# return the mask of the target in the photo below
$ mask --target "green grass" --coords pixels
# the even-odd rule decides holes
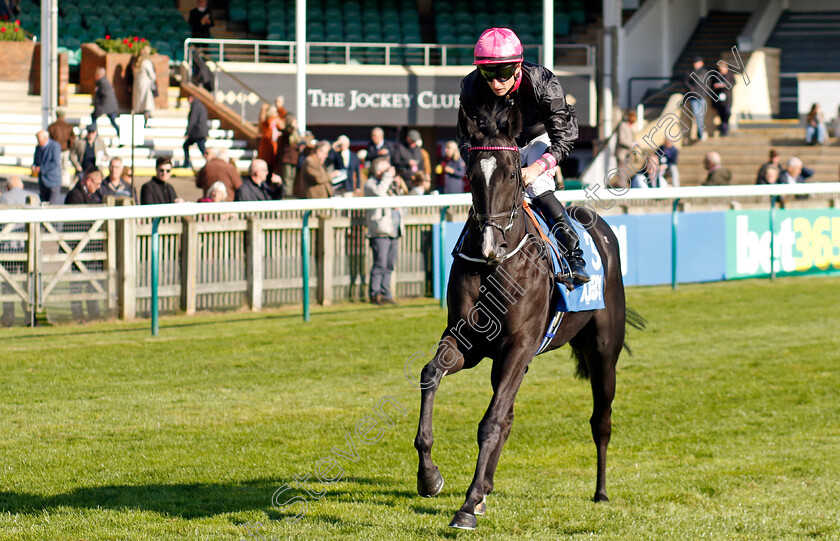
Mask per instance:
[[[446,526],[461,503],[475,467],[477,423],[490,400],[489,362],[444,380],[436,402],[434,457],[447,481],[442,494],[427,500],[415,495],[416,453],[413,448],[420,394],[404,379],[403,364],[415,351],[431,349],[442,331],[446,314],[427,299],[387,308],[347,305],[318,310],[306,325],[295,311],[163,319],[159,338],[150,337],[148,322],[3,330],[0,396],[0,539],[429,539],[453,537],[476,539],[840,539],[840,335],[840,278],[798,278],[628,290],[629,304],[649,319],[649,330],[628,335],[636,355],[620,358],[608,471],[609,504],[593,504],[595,450],[588,430],[591,401],[588,383],[572,377],[574,367],[566,348],[535,359],[517,398],[517,420],[501,459],[493,495],[475,533],[450,531]],[[273,492],[298,474],[313,474],[317,460],[345,444],[344,436],[386,394],[408,408],[374,445],[357,445],[358,462],[341,459],[344,476],[294,524],[270,505]]]

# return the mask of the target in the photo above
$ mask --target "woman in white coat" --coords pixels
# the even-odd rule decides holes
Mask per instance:
[[[134,112],[143,114],[146,122],[147,123],[155,106],[155,97],[153,91],[153,87],[156,83],[156,75],[151,57],[151,52],[149,46],[145,46],[135,60],[134,69],[134,77],[132,93],[133,101],[133,108]]]

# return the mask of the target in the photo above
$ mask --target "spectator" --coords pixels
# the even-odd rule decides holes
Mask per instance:
[[[768,168],[764,177],[766,181],[765,184],[773,184],[778,183],[780,175],[780,170],[775,168]]]
[[[615,154],[617,162],[617,168],[622,169],[625,165],[625,160],[629,151],[634,145],[634,128],[637,118],[635,111],[629,110],[625,114],[618,128],[616,147]]]
[[[300,153],[298,145],[301,140],[301,136],[298,130],[297,119],[293,114],[287,114],[285,120],[285,126],[281,131],[278,143],[276,163],[279,169],[283,184],[286,189],[294,185],[297,169],[297,164],[300,157]]]
[[[371,248],[373,255],[373,263],[369,283],[369,299],[372,304],[395,304],[390,286],[391,275],[396,265],[398,254],[401,222],[400,210],[388,208],[366,210],[366,224]],[[364,192],[365,196],[380,196],[395,195],[396,181],[395,169],[384,159],[375,159],[371,166],[371,174],[365,185]]]
[[[283,95],[278,95],[275,99],[275,103],[274,105],[281,120],[285,122],[288,112],[285,106],[285,99]]]
[[[38,180],[41,202],[48,202],[52,205],[62,204],[61,189],[61,170],[60,166],[61,154],[60,145],[55,141],[51,140],[46,130],[42,130],[36,133],[38,144],[35,150],[31,171],[33,176],[38,176]]]
[[[834,137],[840,137],[840,107],[838,107],[838,110],[837,115],[834,122],[833,133]]]
[[[771,149],[769,153],[769,161],[761,166],[757,175],[756,184],[771,184],[774,182],[769,180],[768,175],[769,170],[776,170],[775,178],[778,179],[781,172],[780,159],[779,153],[775,149]]]
[[[214,88],[214,77],[205,60],[199,47],[193,46],[190,47],[192,59],[192,83],[203,88],[209,92],[213,92]]]
[[[205,196],[198,200],[198,202],[222,202],[226,201],[229,195],[225,184],[221,181],[217,181],[209,187]]]
[[[654,160],[649,158],[645,162],[645,166],[644,170],[637,173],[631,180],[631,188],[659,188],[668,187],[668,184],[664,177],[664,173],[668,169],[663,156],[658,165]]]
[[[119,138],[120,131],[116,119],[119,108],[117,98],[112,85],[106,76],[106,71],[104,67],[98,67],[95,72],[96,86],[93,103],[94,109],[91,119],[91,124],[95,126],[99,116],[106,115],[115,129]]]
[[[708,176],[703,184],[704,186],[721,185],[729,185],[731,181],[732,175],[730,171],[722,166],[721,157],[717,152],[708,152],[704,158],[704,167],[708,172]]]
[[[735,77],[726,64],[720,64],[718,69],[725,82],[715,79],[712,85],[712,89],[718,96],[718,101],[714,104],[720,119],[720,135],[727,136],[729,132],[729,120],[731,116],[732,100],[732,89],[736,82]]]
[[[408,130],[406,137],[406,142],[395,149],[392,160],[394,166],[397,174],[403,178],[410,178],[416,172],[423,169],[424,163],[420,145],[421,137],[417,130]]]
[[[122,171],[121,178],[124,182],[132,187],[132,189],[135,194],[135,200],[136,198],[136,190],[134,190],[133,185],[134,176],[133,173],[133,168],[129,166],[124,166]]]
[[[185,136],[185,141],[183,145],[184,157],[183,167],[188,168],[192,167],[189,155],[189,149],[192,144],[197,144],[202,157],[206,152],[205,144],[208,133],[208,115],[207,110],[203,103],[193,95],[189,95],[188,100],[191,105],[188,117],[188,125]]]
[[[171,159],[167,157],[159,157],[156,161],[156,176],[142,186],[141,190],[140,199],[142,205],[151,204],[159,204],[180,203],[184,200],[177,196],[174,188],[168,181],[171,175],[172,169]]]
[[[70,205],[89,205],[101,203],[102,199],[99,193],[99,189],[102,183],[102,174],[96,166],[91,166],[83,171],[81,178],[72,189],[68,192],[65,200],[65,204]]]
[[[92,167],[99,167],[104,165],[107,161],[108,157],[105,145],[101,138],[99,138],[96,124],[92,124],[87,127],[84,139],[79,139],[75,142],[73,150],[70,156],[70,160],[75,168],[78,178],[81,178],[83,172]]]
[[[431,189],[431,183],[428,175],[426,175],[424,171],[417,171],[411,179],[412,187],[408,192],[408,195],[424,195],[429,193]]]
[[[236,191],[235,197],[235,201],[264,201],[280,199],[282,195],[277,188],[271,183],[280,183],[282,186],[282,179],[276,174],[271,175],[271,181],[267,180],[269,176],[269,169],[267,164],[264,160],[259,159],[252,160],[249,170],[249,177],[244,180],[241,185]]]
[[[693,92],[701,98],[697,99],[692,96],[688,101],[693,115],[697,130],[697,136],[700,141],[705,141],[707,136],[704,130],[704,113],[707,108],[705,104],[705,91],[702,86],[701,82],[705,80],[707,70],[703,68],[704,63],[702,57],[696,55],[693,60],[692,69],[687,72],[683,81],[688,92]]]
[[[823,112],[819,103],[814,103],[806,118],[806,131],[805,140],[808,145],[820,144],[821,145],[825,144],[827,137],[827,130]]]
[[[360,174],[361,164],[356,154],[350,150],[350,139],[345,135],[340,135],[335,142],[329,156],[328,161],[334,168],[334,170],[337,174],[333,177],[333,191],[334,195],[353,195],[363,187],[360,181]]]
[[[208,0],[197,0],[197,7],[192,9],[189,14],[189,22],[191,29],[193,38],[207,39],[211,38],[210,29],[214,24],[212,13],[208,6]]]
[[[374,127],[371,132],[371,138],[367,146],[367,164],[370,168],[370,163],[377,158],[384,158],[391,159],[394,151],[393,145],[384,139],[384,133],[383,129],[379,127]]]
[[[664,158],[664,162],[667,166],[665,173],[665,178],[670,180],[670,184],[674,187],[680,187],[680,179],[678,165],[679,149],[666,137],[662,144],[657,151],[658,154]]]
[[[276,107],[265,103],[262,106],[259,119],[259,125],[261,137],[258,152],[258,158],[263,160],[273,168],[276,161],[276,156],[278,148],[278,141],[281,130],[284,125],[278,114]]]
[[[805,183],[814,173],[814,171],[804,166],[802,160],[795,156],[788,159],[787,166],[781,173],[778,180],[778,184],[790,184]]]
[[[36,202],[40,201],[37,195],[33,192],[28,191],[24,189],[24,184],[20,177],[16,175],[11,175],[6,182],[6,190],[0,197],[0,205],[27,205],[27,198],[33,198]]]
[[[465,193],[465,185],[464,178],[466,170],[465,161],[461,158],[459,149],[456,141],[450,140],[445,144],[444,151],[444,156],[438,168],[438,173],[441,174],[441,181],[438,182],[438,186],[442,186],[444,194]]]
[[[102,172],[93,166],[83,171],[80,181],[68,192],[65,204],[72,205],[88,205],[97,204],[101,202],[98,190],[102,182]],[[78,295],[85,291],[89,295],[97,292],[90,281],[70,281],[70,293]],[[88,318],[92,320],[100,318],[99,304],[97,300],[87,300]],[[82,310],[82,303],[78,301],[71,301],[71,311],[74,321],[84,321]],[[88,271],[103,271],[102,261],[94,260],[87,262]],[[75,273],[82,272],[82,269],[73,266],[71,272]],[[87,246],[83,251],[93,251],[91,246]]]
[[[205,157],[206,161],[205,166],[200,169],[196,177],[196,186],[202,189],[204,197],[210,197],[210,188],[217,182],[222,182],[226,189],[226,196],[228,201],[233,201],[236,190],[241,186],[242,180],[236,167],[229,162],[227,151],[223,149],[208,149]]]
[[[330,143],[327,141],[319,141],[316,145],[313,153],[307,156],[299,173],[305,192],[305,198],[311,199],[318,198],[327,198],[331,196],[332,182],[332,177],[324,165],[325,161],[328,157],[330,149]]]
[[[74,146],[76,135],[73,126],[65,121],[65,112],[59,108],[56,113],[57,120],[48,126],[48,131],[50,138],[59,143],[61,147],[61,160],[62,184],[68,186],[72,185],[70,170],[70,154]]]
[[[135,205],[137,201],[136,193],[131,183],[124,180],[122,176],[124,169],[122,159],[118,157],[111,158],[108,168],[110,174],[103,180],[98,192],[103,202],[106,196],[123,197],[130,197]]]
[[[421,139],[417,141],[417,145],[420,149],[422,157],[422,165],[421,170],[426,173],[427,177],[431,177],[432,171],[430,154],[423,146],[423,141]]]
[[[156,74],[153,63],[151,59],[151,49],[147,44],[135,59],[133,67],[133,83],[132,92],[133,112],[143,114],[144,118],[144,125],[147,125],[152,112],[155,108],[155,99],[157,92]]]

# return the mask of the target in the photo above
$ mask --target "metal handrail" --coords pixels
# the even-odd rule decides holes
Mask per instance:
[[[446,45],[423,43],[413,43],[403,44],[383,42],[306,42],[306,60],[309,64],[312,47],[320,47],[337,49],[344,48],[345,63],[349,63],[352,49],[357,48],[366,50],[373,49],[383,49],[385,60],[385,65],[393,65],[390,60],[392,50],[422,51],[425,66],[438,65],[444,66],[455,65],[448,62],[448,51],[453,50],[472,50],[473,45]],[[219,52],[219,62],[224,61],[225,48],[244,47],[252,48],[253,63],[272,62],[266,59],[260,60],[260,50],[269,47],[288,49],[288,55],[284,55],[284,60],[276,63],[295,64],[295,50],[296,42],[292,41],[240,39],[208,39],[188,38],[184,44],[184,59],[188,58],[190,45],[218,46]],[[585,50],[586,66],[592,66],[593,60],[592,44],[555,44],[555,50],[572,49],[581,49]],[[432,64],[432,51],[439,51],[440,64]],[[525,48],[536,47],[541,58],[543,48],[541,44],[526,45]],[[236,50],[242,53],[242,48]]]
[[[218,88],[218,72],[222,72],[238,84],[244,89],[252,93],[265,103],[271,103],[270,99],[265,97],[252,87],[243,81],[237,76],[226,70],[217,62],[213,62],[216,78],[216,83],[213,87]],[[211,61],[198,47],[194,47],[191,52],[194,52],[202,57],[206,63]],[[245,123],[245,102],[244,98],[241,102],[240,118]],[[193,63],[193,58],[190,54],[188,62],[190,77],[192,77]]]

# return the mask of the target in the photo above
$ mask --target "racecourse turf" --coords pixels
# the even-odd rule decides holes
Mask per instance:
[[[438,498],[424,499],[415,494],[417,456],[413,447],[420,397],[404,376],[404,362],[416,352],[432,349],[443,327],[446,313],[429,300],[407,301],[395,307],[347,305],[316,309],[310,323],[303,323],[297,310],[165,318],[158,338],[150,337],[148,321],[0,331],[3,349],[0,394],[0,539],[69,540],[226,539],[530,539],[691,540],[840,539],[840,277],[819,277],[659,287],[628,289],[628,304],[649,319],[648,330],[628,332],[634,355],[620,357],[608,470],[609,503],[594,504],[595,454],[588,423],[592,402],[587,382],[575,379],[568,348],[535,359],[519,393],[512,435],[503,452],[487,514],[472,533],[446,528],[462,501],[475,467],[477,423],[490,400],[489,361],[444,380],[436,402],[434,457],[447,482]],[[386,395],[406,407],[405,416],[386,404],[394,426],[381,422],[381,440],[362,445],[352,429]],[[354,455],[345,437],[349,432],[358,458],[337,457],[344,476],[316,500],[323,485],[314,481],[316,467],[326,476],[332,447]],[[299,502],[277,511],[270,500],[277,489],[309,475],[309,482],[281,494],[279,505],[295,496],[310,500],[305,515],[294,523],[287,519],[303,510]]]

